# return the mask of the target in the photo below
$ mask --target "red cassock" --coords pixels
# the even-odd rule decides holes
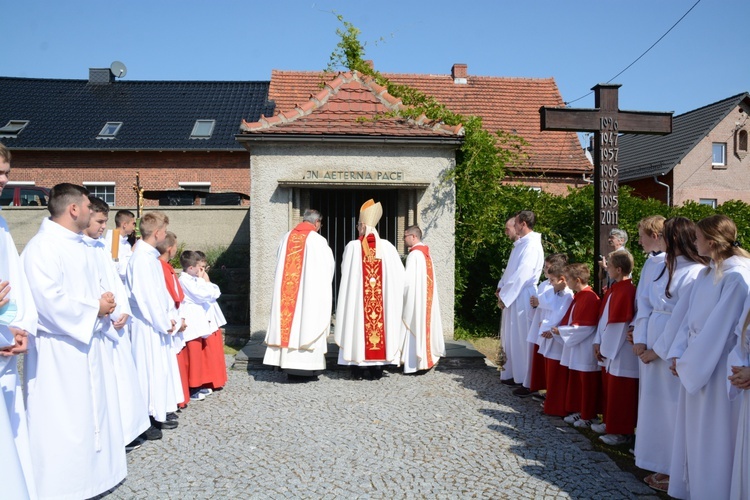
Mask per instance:
[[[203,386],[208,388],[215,389],[223,388],[227,381],[227,374],[225,357],[224,352],[224,344],[222,331],[219,327],[212,335],[205,339],[205,347],[203,350],[204,355],[203,359],[204,363],[204,377],[206,381]]]
[[[582,406],[581,402],[591,396],[587,390],[584,394],[581,383],[580,372],[569,369],[556,360],[547,359],[546,367],[547,371],[547,397],[545,401],[545,413],[552,415],[565,416],[571,413],[580,411]],[[599,306],[599,298],[589,286],[575,294],[573,300],[561,322],[560,326],[596,326],[598,322]]]
[[[605,417],[606,432],[610,434],[634,434],[637,420],[638,408],[638,378],[617,376],[606,372],[603,377],[604,392],[605,396],[603,413]],[[609,298],[608,324],[625,323],[630,324],[635,314],[635,304],[636,288],[628,278],[615,283],[608,289],[602,301],[602,312]],[[627,341],[620,351],[621,355],[625,349],[631,349],[631,345]]]
[[[534,392],[546,389],[546,358],[539,353],[539,346],[534,343],[533,348],[531,371],[530,391]]]
[[[178,280],[174,269],[169,262],[159,259],[164,275],[166,287],[175,305],[177,310],[184,299],[184,292]],[[190,396],[189,392],[188,377],[190,364],[189,355],[185,347],[177,355],[177,361],[179,369],[181,383],[184,395],[184,403],[177,405],[181,408],[187,406]]]

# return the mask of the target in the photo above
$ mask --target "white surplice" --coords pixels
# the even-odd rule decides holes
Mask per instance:
[[[306,239],[295,307],[289,335],[288,347],[281,347],[281,295],[282,285],[285,278],[284,269],[290,232],[284,235],[278,249],[270,317],[265,339],[266,349],[263,364],[278,366],[293,374],[295,370],[311,372],[326,370],[327,338],[330,332],[332,303],[332,282],[335,271],[335,259],[326,239],[315,231],[310,231]]]
[[[114,487],[126,477],[126,461],[114,370],[108,357],[98,315],[100,298],[103,292],[95,263],[86,258],[87,250],[81,236],[48,219],[44,219],[38,233],[27,244],[21,257],[38,312],[37,332],[30,339],[24,374],[27,390],[27,411],[32,458],[37,489],[40,498],[90,498]]]
[[[652,267],[652,272],[647,276],[643,271],[637,294],[638,308],[634,331],[634,344],[645,344],[647,349],[652,349],[660,357],[647,364],[640,362],[639,401],[635,448],[636,465],[642,469],[669,475],[680,384],[678,378],[673,376],[669,369],[670,361],[665,357],[683,316],[672,313],[682,296],[689,298],[695,278],[705,266],[691,261],[683,256],[677,256],[673,275],[670,285],[670,297],[666,297],[666,288],[669,277],[665,262]]]
[[[498,285],[501,285],[499,297],[506,306],[502,313],[505,317],[502,335],[503,346],[507,359],[500,379],[512,379],[517,383],[523,383],[530,368],[530,353],[532,346],[527,339],[532,320],[533,310],[530,304],[530,298],[536,294],[536,285],[543,270],[544,256],[540,234],[533,231],[515,241],[507,267]]]
[[[427,262],[423,252],[414,248],[425,245],[420,242],[410,249],[406,262],[405,271],[404,302],[402,314],[402,336],[404,344],[402,349],[401,362],[404,366],[404,373],[413,373],[419,370],[426,370],[438,362],[441,356],[445,356],[445,345],[441,319],[435,268],[433,260],[432,276],[428,276]],[[427,315],[428,279],[432,281],[433,293],[430,314],[430,331],[429,354],[428,358],[427,331]]]
[[[404,268],[397,250],[391,243],[379,237],[373,229],[377,241],[378,254],[382,260],[383,296],[383,309],[386,347],[386,361],[365,361],[362,249],[362,242],[358,239],[349,242],[345,247],[341,267],[342,272],[336,311],[335,340],[339,348],[338,363],[344,365],[373,366],[399,363],[399,349],[402,345],[401,332],[402,311],[403,307]]]
[[[709,270],[700,272],[694,282],[688,305],[668,354],[668,358],[677,358],[677,371],[681,382],[670,472],[669,495],[678,498],[729,498],[738,409],[726,396],[726,369],[727,359],[736,342],[735,329],[740,321],[745,321],[740,316],[750,290],[750,272],[747,259],[733,256],[723,262],[721,278],[717,280],[713,261]],[[675,315],[682,302],[673,310]]]
[[[121,235],[118,251],[117,261],[114,262],[117,273],[124,285],[126,281],[126,274],[128,263],[133,253],[133,249],[128,241],[128,237]],[[104,235],[103,240],[105,249],[108,255],[112,256],[112,244],[113,230],[107,230]]]
[[[0,357],[0,389],[2,393],[0,412],[6,416],[0,423],[0,433],[3,441],[0,447],[0,463],[7,464],[8,469],[4,471],[3,479],[7,479],[7,483],[3,482],[3,492],[11,497],[12,492],[18,492],[18,498],[24,498],[24,493],[32,499],[36,496],[24,400],[17,368],[17,356]],[[36,307],[12,237],[8,229],[5,219],[0,216],[0,281],[8,281],[11,288],[8,298],[11,306],[15,306],[16,310],[14,317],[0,323],[0,337],[7,340],[6,344],[11,345],[15,342],[9,327],[10,326],[26,331],[31,335],[35,334],[38,320]]]
[[[182,288],[184,294],[184,298],[180,305],[179,312],[180,316],[184,319],[187,326],[183,333],[183,340],[186,342],[199,338],[206,338],[212,334],[216,329],[212,329],[208,317],[209,303],[216,300],[220,294],[217,286],[205,281],[204,279],[190,275],[183,270],[179,278],[179,282]]]
[[[131,442],[150,427],[150,423],[146,401],[141,391],[137,372],[133,356],[129,330],[130,321],[118,331],[111,323],[123,314],[132,316],[127,291],[120,278],[110,254],[106,252],[104,242],[100,239],[93,239],[84,235],[83,239],[88,247],[90,258],[97,266],[100,276],[102,289],[113,293],[117,304],[115,311],[109,316],[102,319],[102,332],[107,339],[105,346],[110,350],[116,377],[121,419],[123,430],[124,445]]]
[[[570,306],[573,300],[574,294],[568,287],[559,292],[554,292],[556,291],[550,286],[538,295],[539,303],[537,308],[539,321],[539,325],[536,329],[537,343],[539,346],[539,353],[546,358],[560,361],[562,354],[564,342],[560,335],[552,335],[552,338],[546,338],[541,336],[542,333],[549,331],[554,327],[558,327]]]
[[[173,328],[171,321],[177,323],[179,319],[174,302],[167,291],[163,270],[158,260],[159,251],[141,239],[136,245],[128,264],[127,273],[127,283],[129,294],[129,302],[133,315],[131,321],[131,339],[134,359],[138,374],[141,391],[147,403],[149,413],[156,421],[165,422],[167,413],[176,411],[178,403],[182,402],[182,392],[176,358],[176,345],[179,341],[166,331]]]
[[[727,379],[727,386],[729,399],[739,406],[739,411],[733,460],[730,495],[730,499],[750,499],[750,390],[743,390],[733,386]],[[738,325],[735,331],[737,339],[736,347],[729,353],[726,369],[726,377],[732,375],[731,367],[735,366],[746,367],[750,366],[750,328],[743,331],[745,321],[750,313],[750,295],[745,303]]]

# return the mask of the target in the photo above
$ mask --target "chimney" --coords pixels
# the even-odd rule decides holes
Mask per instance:
[[[452,66],[451,73],[453,79],[455,84],[468,84],[467,75],[468,77],[467,70],[467,65],[465,64],[457,63]]]
[[[89,68],[89,78],[88,83],[94,85],[105,85],[114,82],[114,76],[109,68]]]

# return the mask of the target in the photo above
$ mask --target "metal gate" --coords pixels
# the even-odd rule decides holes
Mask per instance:
[[[383,215],[377,227],[380,237],[391,242],[403,254],[403,233],[408,221],[408,214],[414,212],[408,208],[408,200],[413,197],[405,196],[406,190],[386,189],[373,189],[360,188],[356,189],[302,189],[299,194],[299,216],[307,208],[315,209],[321,212],[323,224],[319,233],[327,239],[336,260],[336,267],[333,285],[333,305],[334,311],[337,303],[339,285],[341,278],[341,263],[345,245],[358,237],[357,229],[360,207],[369,199],[380,202],[383,208]]]

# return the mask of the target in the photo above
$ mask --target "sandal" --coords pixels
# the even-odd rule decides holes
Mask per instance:
[[[650,487],[655,490],[664,492],[668,492],[669,480],[669,476],[663,474],[655,473],[644,478],[644,482]],[[660,475],[663,478],[659,479],[656,477]]]

